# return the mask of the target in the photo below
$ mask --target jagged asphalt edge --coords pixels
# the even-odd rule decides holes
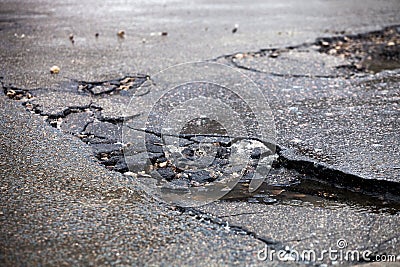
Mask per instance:
[[[328,183],[333,186],[339,188],[345,188],[351,191],[359,192],[365,195],[376,197],[382,197],[391,201],[400,202],[400,183],[398,182],[380,179],[368,178],[352,173],[325,163],[313,160],[306,156],[300,155],[293,150],[280,145],[276,145],[276,150],[279,157],[278,159],[283,166],[289,169],[293,169],[303,174],[306,174],[314,178],[318,181]]]

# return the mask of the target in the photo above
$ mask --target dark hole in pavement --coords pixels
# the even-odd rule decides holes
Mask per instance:
[[[212,134],[227,135],[228,133],[226,129],[218,122],[214,120],[212,120],[208,118],[196,118],[186,123],[181,130],[181,134],[194,134],[199,135]]]
[[[314,168],[310,162],[287,160],[286,164],[276,163],[264,184],[254,194],[249,194],[247,186],[251,175],[251,170],[232,191],[222,198],[226,201],[244,201],[258,203],[272,204],[278,202],[290,205],[299,205],[299,201],[333,208],[341,204],[345,204],[369,211],[380,212],[398,213],[400,209],[400,192],[395,185],[393,188],[383,182],[368,182],[350,175],[346,176],[333,170],[321,168]],[[387,69],[400,68],[400,31],[398,25],[378,31],[355,35],[350,35],[327,38],[320,38],[313,44],[319,46],[319,52],[350,59],[353,63],[355,71],[365,70],[373,72],[377,72]],[[123,173],[129,171],[124,161],[121,145],[116,144],[120,137],[110,136],[104,137],[95,135],[85,136],[86,129],[93,128],[93,119],[98,120],[101,128],[110,124],[120,127],[123,122],[123,118],[105,118],[100,115],[101,107],[89,105],[82,107],[67,107],[63,114],[55,114],[49,117],[48,123],[58,128],[59,123],[62,130],[77,136],[83,141],[92,146],[94,153],[101,163],[111,170]],[[194,158],[199,149],[199,144],[207,133],[213,133],[218,140],[208,141],[208,144],[216,149],[215,157],[212,163],[216,169],[223,169],[229,157],[232,138],[228,137],[225,129],[218,122],[205,118],[189,121],[182,129],[180,133],[182,142],[180,146],[185,146],[182,152],[187,159]],[[115,94],[123,95],[131,93],[150,77],[146,75],[136,75],[108,81],[90,82],[78,81],[78,92],[99,97],[110,97]],[[155,135],[150,140],[155,150],[151,158],[152,163],[165,178],[171,180],[183,171],[168,163],[164,165],[166,159],[161,147],[153,145],[161,140]],[[44,116],[39,109],[30,102],[32,95],[29,90],[2,85],[4,94],[11,99],[23,101],[24,106],[29,110]],[[187,180],[199,184],[216,179],[211,172],[203,171],[190,171]],[[276,59],[280,56],[276,49],[271,49],[270,56]],[[69,115],[69,119],[61,124],[56,120],[64,118]],[[257,160],[259,156],[256,151],[251,158]],[[339,181],[348,181],[344,186]],[[62,129],[67,126],[68,130]],[[273,181],[269,182],[271,176]]]
[[[365,70],[369,72],[376,73],[386,70],[396,69],[400,68],[400,25],[386,27],[382,30],[353,35],[347,35],[328,38],[318,38],[315,44],[320,45],[319,52],[349,59],[353,62],[355,69],[360,70]]]
[[[258,190],[251,194],[248,191],[248,184],[241,182],[230,192],[221,199],[225,201],[246,201],[251,203],[270,204],[280,203],[295,206],[307,205],[310,204],[315,206],[334,209],[346,205],[350,206],[360,212],[375,212],[377,213],[384,212],[392,214],[396,214],[400,212],[400,202],[386,199],[378,195],[373,196],[367,195],[361,192],[356,192],[345,188],[341,188],[321,181],[316,180],[312,177],[304,176],[302,179],[289,185],[271,185],[264,183]]]

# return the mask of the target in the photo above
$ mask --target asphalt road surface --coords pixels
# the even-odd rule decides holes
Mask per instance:
[[[214,1],[104,1],[0,1],[1,84],[4,95],[0,99],[1,200],[0,205],[0,262],[2,266],[112,266],[153,265],[256,266],[273,265],[360,264],[383,259],[400,262],[400,157],[399,153],[400,93],[400,5],[398,1],[308,1],[304,4],[293,1],[218,2]],[[268,149],[267,153],[250,154],[252,159],[238,185],[221,200],[194,207],[166,203],[142,183],[155,177],[182,190],[213,184],[220,173],[236,176],[236,166],[230,166],[227,158],[238,153],[238,164],[243,164],[240,131],[250,134],[245,147]],[[262,162],[275,159],[264,182],[254,194],[248,192],[254,160]],[[323,257],[317,260],[308,254],[293,260],[295,252],[312,251],[318,256],[329,250],[368,252],[369,258]],[[207,156],[207,149],[213,152],[213,161],[205,170],[189,169],[176,163],[176,153],[190,161]],[[171,65],[195,61],[224,64],[198,68],[187,65],[158,73]],[[284,252],[285,259],[259,257],[272,250]],[[162,135],[179,138],[180,144],[165,145]],[[186,83],[190,81],[218,82],[220,95],[208,84]],[[184,123],[179,132],[169,134],[183,119]],[[147,118],[154,126],[141,130]],[[59,67],[59,74],[49,73],[52,66]],[[197,103],[192,92],[203,95]],[[266,135],[256,135],[264,127]],[[215,120],[204,120],[214,114]]]

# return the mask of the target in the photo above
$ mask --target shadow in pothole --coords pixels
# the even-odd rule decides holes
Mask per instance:
[[[311,177],[304,176],[302,179],[289,185],[270,185],[265,183],[255,192],[250,194],[248,191],[248,184],[241,182],[230,192],[221,199],[224,201],[243,201],[251,203],[267,204],[267,205],[279,203],[291,206],[312,206],[330,209],[337,209],[348,205],[358,212],[364,212],[398,214],[400,211],[400,202],[387,199],[383,196],[376,195],[372,196],[364,193],[360,190],[359,192],[350,190],[346,188],[340,188],[324,182],[316,180]]]

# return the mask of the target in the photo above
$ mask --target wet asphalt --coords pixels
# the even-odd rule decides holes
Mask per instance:
[[[399,141],[399,70],[385,70],[375,73],[354,69],[351,59],[318,51],[324,45],[315,38],[348,35],[382,29],[386,26],[400,24],[398,13],[400,6],[397,1],[353,1],[348,3],[312,1],[302,5],[294,1],[253,3],[177,2],[127,2],[98,4],[94,2],[4,2],[0,3],[2,79],[4,93],[11,93],[1,98],[1,222],[1,261],[4,266],[173,265],[275,265],[283,262],[265,262],[257,260],[257,252],[267,245],[275,249],[296,250],[313,249],[317,252],[336,247],[338,239],[346,239],[348,249],[369,250],[375,255],[400,253],[398,195],[396,191],[400,180]],[[281,187],[257,193],[274,201],[263,203],[238,193],[232,201],[219,201],[193,209],[180,208],[154,199],[144,191],[134,176],[120,174],[128,171],[121,160],[121,123],[125,117],[137,115],[125,108],[133,95],[139,104],[148,95],[138,96],[134,89],[138,87],[122,77],[134,77],[136,83],[173,64],[208,59],[231,66],[251,78],[266,96],[275,121],[276,139],[284,167],[272,173],[267,180]],[[307,188],[293,190],[293,173],[298,177],[326,182],[330,185],[324,189]],[[113,92],[97,93],[108,89],[86,86],[105,80],[117,81]],[[361,193],[362,197],[352,195],[341,198],[332,188],[345,188]],[[61,67],[59,75],[51,75],[48,70],[54,65]],[[346,261],[324,259],[324,263],[350,263]],[[268,54],[271,48],[280,51],[275,55]],[[123,38],[116,35],[119,30],[125,30]],[[10,90],[22,95],[20,101]],[[307,168],[293,164],[299,160]],[[233,83],[238,77],[226,76]],[[303,259],[300,264],[315,264]]]
[[[41,119],[27,113],[20,105],[1,99],[1,109],[14,114],[2,116],[1,123],[2,140],[1,149],[2,156],[1,171],[2,182],[1,191],[1,261],[3,266],[89,266],[112,265],[231,265],[257,264],[256,252],[263,247],[263,243],[244,232],[240,233],[221,223],[210,222],[206,217],[202,220],[197,214],[182,211],[154,200],[141,190],[133,179],[107,170],[97,163],[87,146],[74,137],[66,135],[43,123]]]

